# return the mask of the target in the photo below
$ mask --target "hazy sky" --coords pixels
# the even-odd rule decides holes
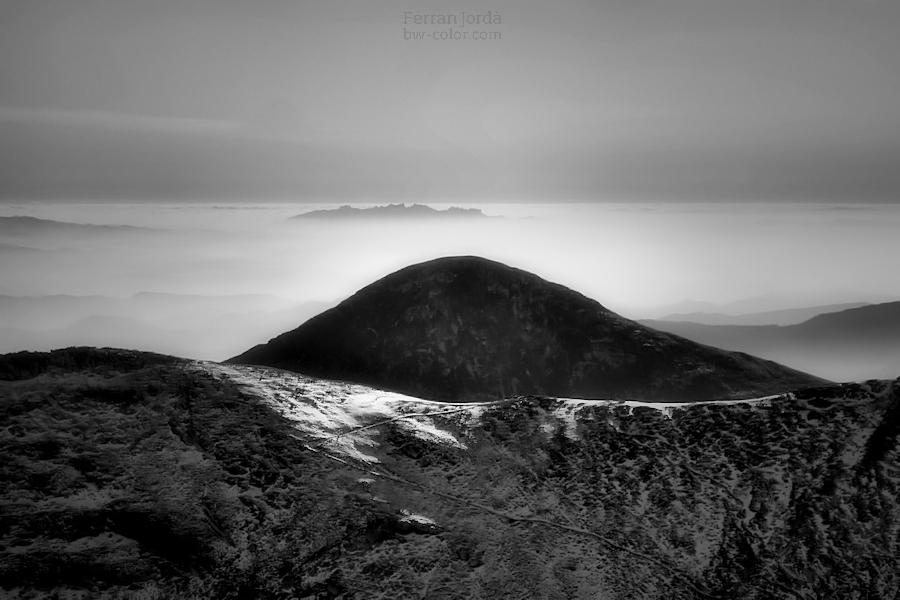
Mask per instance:
[[[377,201],[787,201],[892,202],[900,200],[900,3],[895,0],[660,0],[440,2],[263,0],[192,0],[137,2],[114,0],[0,0],[0,198],[10,201],[45,199]],[[457,25],[415,24],[417,14],[454,16]],[[491,25],[464,24],[464,15],[484,15],[491,10]],[[495,39],[432,39],[455,32]]]

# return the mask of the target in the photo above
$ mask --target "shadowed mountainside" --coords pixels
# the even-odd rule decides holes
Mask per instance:
[[[679,335],[697,342],[736,351],[747,352],[834,380],[858,380],[870,378],[890,378],[900,374],[900,301],[866,306],[820,315],[798,324],[786,326],[746,326],[710,325],[688,322],[654,321],[641,321],[643,324]]]
[[[752,397],[822,383],[821,379],[748,355],[711,348],[628,321],[581,294],[521,270],[478,257],[447,257],[407,267],[367,286],[336,307],[313,318],[298,328],[231,359],[230,363],[266,365],[323,377],[355,381],[437,400],[473,400],[523,394],[542,394],[588,398],[632,398],[662,400]]]
[[[900,586],[898,434],[900,430],[900,380],[815,388],[760,401],[670,406],[528,397],[488,403],[450,406],[265,368],[197,363],[124,350],[76,348],[45,354],[0,355],[0,419],[0,596],[7,598],[222,599],[484,600],[634,598],[661,600],[808,598],[892,598]]]

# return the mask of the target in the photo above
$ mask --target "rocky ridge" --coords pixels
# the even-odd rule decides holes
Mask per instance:
[[[900,588],[898,538],[900,381],[878,381],[807,389],[761,399],[693,404],[590,401],[530,396],[476,404],[448,405],[272,369],[144,358],[139,352],[66,350],[37,369],[22,369],[1,383],[0,589],[10,598],[422,598],[749,598],[893,598]]]

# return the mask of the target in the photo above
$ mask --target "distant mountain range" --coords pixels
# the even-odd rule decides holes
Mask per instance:
[[[687,321],[697,323],[715,325],[786,325],[797,324],[819,315],[865,306],[870,303],[858,302],[776,310],[745,314],[729,314],[717,312],[701,312],[675,313],[662,316],[657,320],[668,321]]]
[[[122,232],[143,232],[154,231],[149,228],[124,225],[111,225],[83,224],[51,220],[27,216],[12,216],[10,217],[0,217],[0,235],[10,237],[21,237],[38,235],[61,234],[110,234]]]
[[[480,209],[468,209],[453,207],[443,210],[435,209],[425,205],[415,204],[410,205],[402,204],[392,204],[384,206],[378,206],[367,208],[356,208],[349,205],[344,205],[337,209],[323,209],[300,214],[290,218],[291,220],[298,219],[366,219],[425,218],[429,219],[438,218],[495,218],[484,215]]]
[[[96,346],[133,347],[189,358],[220,360],[242,350],[250,343],[268,338],[331,307],[334,303],[313,301],[300,303],[270,295],[254,294],[223,296],[208,296],[142,292],[123,300],[102,296],[75,296],[63,295],[28,297],[0,296],[0,352],[10,352],[22,350],[43,351],[70,346]]]
[[[713,324],[793,324],[820,314],[871,304],[900,301],[900,297],[888,294],[867,292],[859,293],[854,290],[818,294],[786,293],[774,292],[740,299],[725,303],[715,303],[706,301],[686,300],[671,304],[632,310],[630,314],[634,314],[636,319],[671,320],[686,320],[682,317],[698,315],[692,321]]]
[[[24,254],[31,255],[43,253],[47,251],[37,248],[13,244],[4,243],[0,243],[0,256],[5,255]]]
[[[837,380],[861,380],[871,378],[895,377],[900,374],[900,301],[865,306],[819,315],[798,324],[782,326],[716,325],[658,320],[641,320],[645,325],[682,336],[697,342],[725,349],[749,353],[824,377]]]
[[[241,312],[282,310],[294,306],[296,302],[272,295],[260,294],[222,295],[218,296],[148,292],[140,292],[124,299],[98,295],[86,296],[65,295],[25,296],[0,295],[0,326],[9,326],[33,329],[48,329],[70,325],[87,316],[121,316],[144,320],[151,319],[156,323],[170,327],[196,324],[197,319],[211,318],[217,315]]]
[[[247,351],[228,362],[272,366],[321,377],[354,381],[437,400],[473,400],[531,393],[584,398],[626,397],[657,400],[751,397],[822,383],[818,378],[752,356],[710,348],[650,328],[624,318],[579,293],[526,272],[489,260],[472,256],[443,258],[408,267],[367,286],[334,308],[319,315],[294,330]]]

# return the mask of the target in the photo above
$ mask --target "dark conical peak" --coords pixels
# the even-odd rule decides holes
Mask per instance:
[[[444,400],[473,400],[520,394],[541,394],[588,398],[628,397],[655,400],[683,400],[755,396],[820,383],[817,378],[748,355],[719,350],[654,330],[618,316],[580,293],[501,263],[474,256],[445,257],[407,267],[370,284],[334,308],[298,327],[229,361],[285,368],[314,376],[355,381],[423,397]]]
[[[401,269],[381,279],[404,278],[419,273],[444,273],[453,275],[464,274],[470,274],[474,276],[500,276],[515,277],[545,281],[537,275],[512,267],[500,262],[473,255],[463,255],[438,258],[409,266]]]
[[[539,277],[529,272],[514,268],[499,262],[476,256],[465,255],[439,258],[405,267],[375,282],[373,286],[386,282],[391,283],[400,280],[412,281],[424,278],[435,278],[439,280],[446,277],[457,278],[473,284],[493,281],[532,280],[536,282],[549,283]]]
[[[392,273],[378,282],[399,279],[409,279],[433,277],[453,277],[462,285],[491,285],[528,284],[550,286],[576,294],[576,292],[558,284],[551,283],[535,274],[478,256],[466,255],[439,258],[409,266]]]
[[[589,305],[591,310],[599,310],[612,314],[598,303],[562,285],[550,282],[532,273],[481,257],[468,255],[444,257],[409,266],[392,273],[362,289],[345,302],[356,303],[372,296],[389,295],[406,296],[395,300],[407,304],[414,300],[425,302],[437,302],[444,303],[451,300],[474,309],[485,309],[491,301],[505,301],[513,307],[518,302],[540,299],[546,300],[567,298],[571,301],[579,301]],[[439,295],[443,296],[439,301],[434,299]]]

